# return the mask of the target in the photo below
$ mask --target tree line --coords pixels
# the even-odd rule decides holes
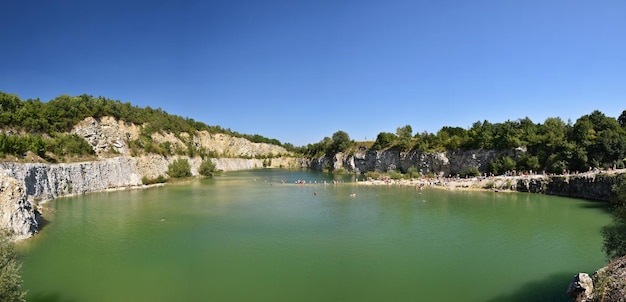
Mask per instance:
[[[479,149],[498,150],[509,150],[520,148],[527,150],[518,158],[502,157],[489,164],[488,171],[499,174],[509,170],[538,171],[545,171],[549,173],[561,173],[565,171],[586,171],[590,168],[624,168],[626,157],[626,110],[617,118],[607,116],[598,110],[579,118],[574,122],[565,122],[558,117],[548,118],[542,123],[536,123],[527,117],[513,121],[509,120],[502,123],[492,123],[488,121],[477,121],[467,129],[459,127],[443,127],[436,133],[423,132],[414,134],[411,125],[396,128],[396,133],[380,132],[374,142],[369,148],[373,150],[383,150],[392,149],[402,152],[417,150],[428,152],[439,152],[449,150],[475,150]],[[311,156],[319,156],[349,151],[358,145],[343,131],[338,131],[331,137],[326,137],[318,143],[310,144],[302,148],[301,153]]]
[[[272,139],[256,134],[251,135],[243,134],[217,126],[211,126],[193,119],[170,114],[159,108],[146,107],[142,108],[126,103],[101,97],[95,97],[85,94],[78,96],[61,95],[47,102],[42,102],[38,99],[21,100],[17,95],[0,92],[0,128],[5,130],[0,136],[0,154],[20,155],[27,151],[31,151],[43,157],[47,151],[60,155],[70,155],[83,156],[93,154],[87,144],[78,143],[75,136],[65,134],[70,131],[74,125],[88,117],[100,118],[107,115],[126,122],[144,126],[142,134],[145,140],[153,133],[163,131],[172,133],[178,136],[184,132],[194,135],[199,131],[206,131],[210,133],[223,133],[233,136],[247,139],[252,142],[272,144],[282,146],[288,149],[295,149],[292,144],[282,144],[278,139]],[[141,141],[135,142],[134,146],[145,148],[147,152],[162,152],[164,146],[152,145],[148,138],[147,144]],[[59,149],[61,144],[69,142],[70,146],[64,150]],[[12,135],[11,130],[22,134],[17,136]]]

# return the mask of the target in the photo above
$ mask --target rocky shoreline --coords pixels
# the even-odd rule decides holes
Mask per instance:
[[[601,201],[608,201],[612,198],[611,188],[614,183],[615,176],[626,173],[626,169],[611,170],[562,175],[547,175],[543,174],[525,175],[461,178],[439,177],[433,178],[395,179],[384,178],[378,179],[370,179],[358,182],[359,185],[374,185],[412,186],[418,188],[435,188],[451,190],[481,190],[509,192],[524,192],[537,193]]]

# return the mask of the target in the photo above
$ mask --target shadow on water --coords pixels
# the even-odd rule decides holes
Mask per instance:
[[[38,230],[39,232],[45,228],[46,226],[50,224],[50,221],[46,219],[45,218],[44,216],[40,216],[39,219]]]
[[[65,299],[61,298],[61,297],[59,293],[38,293],[34,295],[29,295],[28,300],[30,302],[74,302],[74,300]]]
[[[568,287],[575,273],[559,273],[551,275],[545,279],[536,281],[533,281],[523,285],[516,291],[510,294],[499,296],[489,300],[489,302],[500,302],[545,301],[570,301],[570,300],[566,293]]]
[[[613,209],[614,209],[613,205],[609,202],[595,201],[590,201],[580,205],[581,208],[590,209],[598,209],[602,210],[607,213],[612,213]]]

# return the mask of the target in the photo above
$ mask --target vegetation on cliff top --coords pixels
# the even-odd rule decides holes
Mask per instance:
[[[56,155],[62,159],[66,156],[87,156],[93,154],[93,150],[84,140],[66,133],[71,130],[74,125],[88,117],[100,118],[107,115],[126,122],[145,126],[142,131],[142,137],[147,137],[156,132],[170,132],[177,136],[184,132],[194,134],[200,131],[206,131],[210,133],[223,133],[236,137],[244,138],[252,142],[272,144],[282,146],[290,150],[295,148],[290,144],[283,144],[275,139],[270,139],[257,134],[252,135],[242,134],[216,126],[210,126],[192,119],[166,113],[160,108],[154,109],[150,107],[142,108],[118,101],[84,94],[79,96],[62,95],[48,102],[42,102],[38,99],[30,99],[23,101],[16,95],[0,92],[0,128],[5,130],[0,136],[0,154],[21,155],[29,150],[45,159],[53,159],[45,156],[47,152]],[[165,147],[139,141],[133,143],[131,147],[139,147],[150,153],[159,153]]]
[[[511,150],[523,146],[527,151],[520,157],[516,158],[502,157],[489,164],[489,172],[500,174],[509,170],[542,171],[553,173],[560,173],[566,170],[573,171],[586,171],[590,168],[624,168],[626,158],[626,110],[617,118],[609,117],[597,110],[574,121],[565,122],[559,118],[548,118],[542,123],[535,123],[528,118],[500,123],[481,122],[477,121],[468,129],[457,127],[444,127],[435,134],[424,132],[413,135],[411,126],[398,127],[396,133],[380,132],[370,150],[394,149],[402,152],[417,150],[429,152],[451,150],[474,150],[478,149],[495,150]],[[334,155],[338,150],[334,134],[332,138],[326,137],[320,142],[308,145],[302,152],[311,156]],[[364,148],[366,144],[353,142],[346,148],[345,135],[340,143],[342,151],[353,152],[358,148]]]

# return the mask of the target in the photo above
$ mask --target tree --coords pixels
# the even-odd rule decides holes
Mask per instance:
[[[516,169],[516,163],[512,158],[507,156],[502,157],[492,161],[488,164],[488,171],[494,174],[494,175],[503,174],[509,171],[512,171]]]
[[[332,141],[330,145],[329,151],[328,153],[333,154],[340,153],[338,152],[343,152],[349,148],[352,144],[352,142],[349,136],[346,132],[342,131],[336,131],[332,136]]]
[[[200,165],[198,171],[199,174],[205,176],[212,176],[213,174],[216,170],[216,165],[209,159],[205,159]]]
[[[395,134],[387,132],[380,132],[377,136],[375,143],[372,145],[372,149],[375,150],[381,150],[386,148],[392,145],[392,144],[396,139],[397,136]]]
[[[407,125],[403,127],[398,127],[396,131],[398,138],[397,144],[396,144],[399,148],[403,150],[407,150],[410,147],[412,135],[412,127],[409,125]]]
[[[617,175],[615,184],[612,189],[614,194],[612,202],[615,207],[613,214],[613,221],[610,225],[603,227],[602,232],[604,239],[603,249],[609,259],[615,259],[626,255],[626,174],[622,174],[618,176]]]
[[[0,232],[0,301],[12,302],[16,301],[25,301],[25,292],[19,291],[22,284],[22,280],[19,274],[21,264],[18,262],[17,255],[6,233],[4,232]]]
[[[626,110],[624,110],[620,115],[617,120],[619,124],[622,128],[626,128]]]
[[[168,166],[168,170],[167,173],[170,177],[177,178],[188,177],[192,175],[190,171],[191,167],[187,159],[181,158],[176,160]]]

